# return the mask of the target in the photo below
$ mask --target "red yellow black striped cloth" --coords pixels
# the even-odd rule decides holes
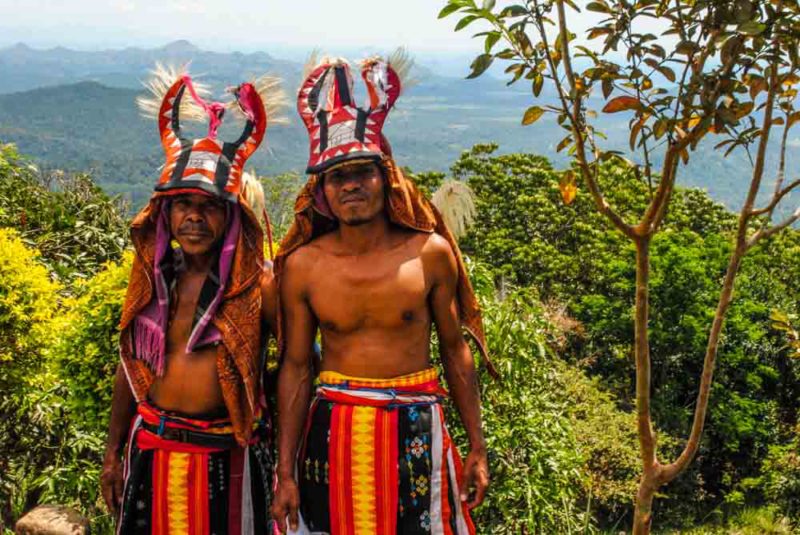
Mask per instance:
[[[232,434],[233,430],[229,419],[187,417],[164,411],[144,402],[139,404],[138,413],[131,430],[125,464],[125,486],[122,509],[117,527],[117,534],[187,535],[244,534],[264,535],[274,533],[269,517],[272,483],[272,461],[268,441],[268,430],[263,425],[255,431],[247,448],[238,447]],[[164,437],[180,434],[176,430],[191,431],[192,441],[171,440]],[[230,447],[221,446],[227,436]],[[210,437],[205,444],[203,437]]]
[[[417,373],[390,379],[366,379],[345,376],[334,372],[322,372],[308,421],[298,465],[303,531],[335,535],[444,534],[464,535],[476,533],[466,506],[459,500],[458,483],[461,470],[461,460],[445,426],[443,410],[440,401],[445,393],[440,386],[435,369],[428,369]]]

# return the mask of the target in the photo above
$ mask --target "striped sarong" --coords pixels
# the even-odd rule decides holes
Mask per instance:
[[[254,431],[252,442],[244,449],[236,443],[229,419],[186,417],[160,410],[143,401],[138,407],[138,414],[132,425],[125,462],[125,487],[122,506],[117,526],[117,534],[179,535],[272,534],[274,529],[269,518],[272,484],[272,461],[268,441],[269,430],[263,425]]]
[[[458,483],[461,470],[461,460],[447,430],[441,401],[445,393],[439,384],[436,371],[429,369],[416,373],[390,379],[361,379],[326,371],[321,373],[315,399],[311,407],[297,468],[301,499],[302,531],[335,535],[444,534],[466,535],[476,533],[466,506],[459,498]]]

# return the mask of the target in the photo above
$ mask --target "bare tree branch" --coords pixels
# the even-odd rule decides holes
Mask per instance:
[[[767,238],[788,227],[800,219],[800,207],[798,207],[793,214],[789,216],[779,223],[770,227],[762,229],[753,234],[747,242],[747,248],[749,249],[762,239]]]
[[[758,216],[768,214],[771,216],[775,208],[784,197],[800,185],[800,179],[799,179],[792,182],[782,189],[775,192],[773,198],[767,206],[759,209],[755,209],[751,211],[751,216]]]

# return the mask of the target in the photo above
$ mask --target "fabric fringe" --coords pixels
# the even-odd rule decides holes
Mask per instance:
[[[135,354],[137,358],[147,363],[153,372],[159,377],[163,376],[165,364],[165,336],[160,326],[159,326],[150,319],[140,314],[134,320],[134,338]]]

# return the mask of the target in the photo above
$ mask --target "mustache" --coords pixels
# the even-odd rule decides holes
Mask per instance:
[[[358,200],[365,201],[367,197],[363,194],[359,193],[348,193],[350,194],[342,195],[339,200],[343,203],[346,202],[353,200]]]
[[[203,222],[185,222],[178,227],[177,234],[195,234],[210,235],[212,234],[208,226]]]

